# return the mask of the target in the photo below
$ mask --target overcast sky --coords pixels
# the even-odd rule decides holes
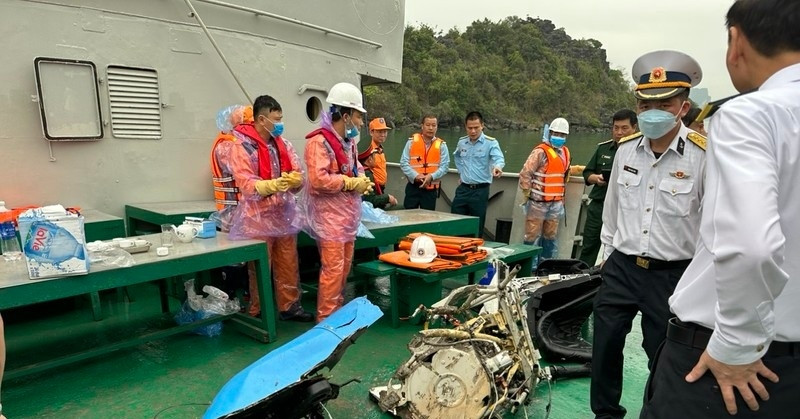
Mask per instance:
[[[679,0],[657,1],[628,0],[406,0],[406,24],[418,26],[422,23],[445,32],[455,26],[462,32],[471,22],[485,18],[495,21],[514,15],[524,17],[528,16],[551,20],[557,27],[564,28],[568,35],[577,39],[593,38],[600,41],[606,51],[611,67],[621,69],[631,82],[631,67],[636,58],[650,51],[668,49],[683,51],[697,60],[703,71],[703,79],[697,87],[706,87],[713,100],[737,93],[730,82],[725,66],[726,34],[725,15],[733,0]]]

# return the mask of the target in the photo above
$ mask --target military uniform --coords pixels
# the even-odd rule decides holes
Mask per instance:
[[[625,339],[637,314],[641,311],[642,345],[650,362],[655,358],[657,349],[665,339],[670,312],[668,300],[693,256],[700,226],[700,205],[703,199],[706,139],[674,119],[671,126],[665,112],[677,119],[685,104],[677,105],[673,99],[701,80],[701,70],[696,61],[687,55],[676,51],[656,51],[640,57],[633,66],[634,79],[639,81],[633,95],[651,108],[638,114],[638,124],[642,134],[621,138],[616,153],[604,203],[601,240],[604,247],[603,282],[594,300],[593,312],[594,322],[590,395],[591,407],[597,418],[623,418],[627,412],[621,404]],[[657,143],[661,151],[668,136],[672,136],[663,152],[655,152],[650,146]]]
[[[583,231],[583,243],[581,253],[579,258],[590,266],[594,266],[601,246],[600,237],[602,222],[603,205],[607,190],[607,185],[602,186],[595,184],[589,194],[590,204],[589,202],[586,220]],[[604,172],[610,173],[613,163],[617,148],[617,143],[613,139],[599,143],[595,152],[586,166],[583,171],[583,176],[587,186],[589,176],[593,174],[600,174]]]

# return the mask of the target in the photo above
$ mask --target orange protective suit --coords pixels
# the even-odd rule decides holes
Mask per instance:
[[[307,141],[304,157],[306,163],[308,184],[305,191],[306,221],[309,234],[317,241],[320,253],[321,265],[319,281],[316,321],[320,322],[342,306],[344,300],[343,291],[352,262],[355,238],[361,215],[361,195],[354,191],[343,191],[345,176],[365,173],[357,158],[357,151],[353,140],[344,140],[333,131],[328,130],[341,144],[348,166],[340,168],[333,151],[322,134],[311,136]]]
[[[239,203],[233,213],[230,239],[260,239],[266,241],[273,275],[273,283],[278,309],[285,312],[295,304],[300,303],[298,258],[296,243],[296,235],[302,225],[302,217],[296,206],[294,195],[299,190],[291,190],[262,197],[256,190],[255,183],[263,179],[259,173],[259,160],[256,141],[251,136],[258,135],[253,128],[243,125],[237,127],[233,133],[237,140],[231,151],[230,165],[234,179],[240,193]],[[281,141],[286,154],[282,160],[291,165],[291,171],[302,172],[300,160],[290,142],[280,137],[266,140],[270,157],[271,174],[270,179],[278,178],[287,167],[281,167],[281,157],[274,141]],[[255,275],[251,272],[250,277],[251,315],[257,314],[260,304]],[[251,271],[255,268],[250,264],[247,269]]]
[[[252,106],[234,105],[221,109],[217,116],[217,125],[219,133],[212,147],[210,162],[212,174],[212,182],[217,209],[217,217],[221,230],[227,233],[230,229],[232,216],[235,208],[238,203],[238,190],[233,179],[231,170],[228,163],[230,159],[230,153],[236,139],[232,134],[233,128],[240,124],[253,122]]]

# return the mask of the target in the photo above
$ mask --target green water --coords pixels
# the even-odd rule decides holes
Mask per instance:
[[[487,131],[486,134],[497,138],[501,145],[506,161],[504,172],[519,172],[533,147],[541,142],[541,132],[535,132],[502,130],[500,131]],[[598,142],[604,141],[610,138],[610,134],[584,133],[573,133],[568,137],[567,144],[573,157],[573,165],[585,165],[595,150]],[[399,162],[404,147],[408,138],[416,131],[402,128],[390,131],[388,139],[384,145],[387,161],[392,162]],[[464,130],[439,129],[437,135],[445,140],[451,153],[454,149],[460,137],[466,135]],[[451,154],[451,167],[454,167]],[[364,140],[369,141],[368,137]]]

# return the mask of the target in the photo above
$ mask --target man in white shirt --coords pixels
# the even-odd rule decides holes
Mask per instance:
[[[638,82],[634,94],[637,99],[638,123],[641,133],[620,139],[612,170],[604,207],[601,240],[604,246],[603,281],[594,302],[594,326],[591,383],[591,407],[597,418],[624,418],[626,411],[620,404],[623,373],[623,347],[637,312],[642,312],[641,323],[644,340],[643,347],[651,363],[665,336],[670,315],[667,301],[693,255],[699,227],[705,165],[705,138],[684,126],[680,119],[690,108],[688,90],[702,79],[701,68],[693,58],[678,51],[654,51],[641,57],[633,64],[633,76]]]
[[[677,318],[670,321],[666,341],[653,366],[641,418],[717,418],[735,414],[737,418],[797,418],[800,413],[798,390],[800,380],[800,196],[800,3],[796,0],[737,0],[727,12],[728,35],[727,66],[733,84],[739,92],[751,92],[727,101],[711,120],[705,198],[696,253],[669,302]]]

